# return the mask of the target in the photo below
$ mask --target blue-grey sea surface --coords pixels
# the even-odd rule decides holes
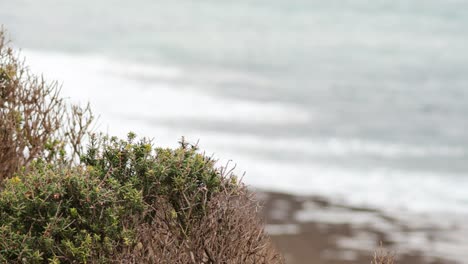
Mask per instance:
[[[240,171],[247,171],[244,181],[257,187],[306,194],[320,194],[370,206],[396,208],[425,212],[430,211],[468,212],[468,18],[468,1],[452,0],[243,0],[232,1],[220,0],[185,1],[181,0],[102,0],[98,1],[0,0],[0,21],[8,30],[8,35],[22,51],[33,69],[63,84],[63,92],[73,100],[90,101],[100,116],[100,129],[117,135],[132,130],[143,136],[154,137],[156,145],[173,145],[183,135],[225,162],[231,158]]]

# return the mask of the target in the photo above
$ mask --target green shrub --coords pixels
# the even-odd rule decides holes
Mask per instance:
[[[152,143],[145,139],[136,142],[134,133],[129,133],[127,140],[119,140],[114,137],[110,138],[106,137],[93,137],[86,155],[82,157],[82,161],[91,170],[93,175],[102,180],[109,178],[113,179],[124,185],[130,184],[142,192],[146,204],[153,204],[162,197],[167,198],[182,226],[186,227],[187,218],[200,217],[204,212],[204,200],[209,200],[213,194],[219,191],[221,186],[225,187],[234,182],[232,177],[227,182],[222,170],[215,167],[215,160],[197,152],[198,147],[187,143],[182,139],[178,149],[153,148]],[[235,184],[230,187],[235,188]]]
[[[4,188],[0,193],[0,261],[24,263],[101,263],[118,262],[123,259],[136,263],[185,263],[183,259],[192,258],[203,264],[208,252],[215,252],[224,263],[234,263],[245,256],[246,263],[270,263],[258,259],[272,252],[270,248],[268,239],[256,214],[256,204],[252,202],[244,186],[236,181],[235,177],[224,170],[216,167],[213,159],[198,153],[197,147],[182,140],[178,149],[154,148],[148,140],[137,141],[131,132],[127,140],[104,137],[93,137],[85,155],[81,156],[82,164],[70,169],[37,160],[29,170],[5,181]],[[169,240],[155,240],[163,237]],[[273,254],[273,259],[279,257]]]
[[[34,166],[34,170],[27,174],[19,175],[5,181],[5,186],[0,195],[0,262],[42,263],[53,260],[68,263],[78,262],[83,263],[98,258],[104,261],[113,250],[123,245],[133,243],[133,225],[128,226],[132,219],[142,213],[145,207],[141,193],[130,184],[123,185],[111,178],[103,181],[78,168],[72,169],[59,170],[38,161]]]

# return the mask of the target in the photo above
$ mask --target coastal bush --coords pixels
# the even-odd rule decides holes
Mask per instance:
[[[127,263],[281,263],[280,255],[274,251],[257,213],[258,207],[246,189],[228,169],[215,167],[215,160],[199,153],[197,145],[189,144],[183,138],[177,149],[153,148],[151,142],[145,139],[135,142],[135,135],[130,133],[127,140],[104,137],[98,139],[93,137],[86,156],[82,157],[82,161],[91,170],[93,175],[101,180],[114,179],[122,185],[133,185],[142,195],[146,210],[140,219],[140,224],[137,229],[135,243],[115,254],[117,260],[123,260]]]
[[[282,259],[274,250],[257,214],[258,207],[245,188],[230,171],[216,167],[213,159],[199,153],[197,147],[182,140],[179,148],[173,149],[154,148],[150,141],[143,139],[137,141],[131,132],[127,140],[104,137],[92,137],[88,149],[81,157],[81,165],[70,168],[56,166],[41,160],[34,161],[28,171],[20,172],[5,181],[4,188],[0,193],[0,261],[11,263],[233,263],[281,263]]]
[[[9,47],[4,35],[4,31],[0,28],[0,180],[11,177],[15,172],[22,168],[28,168],[30,163],[39,157],[51,163],[69,164],[82,150],[82,141],[90,128],[93,118],[89,105],[85,107],[67,103],[60,95],[60,87],[55,83],[48,83],[42,78],[31,73],[16,53]]]
[[[189,224],[192,228],[187,232],[181,226],[174,223],[170,203],[163,201],[159,202],[161,207],[166,209],[157,211],[155,216],[157,220],[150,224],[141,225],[137,231],[138,244],[121,252],[117,256],[126,263],[170,263],[193,263],[225,263],[229,264],[246,263],[284,263],[281,257],[272,246],[257,215],[258,208],[243,185],[237,189],[229,191],[225,189],[215,195],[205,203],[205,215],[200,218],[189,218]]]
[[[86,263],[94,260],[105,261],[116,248],[120,248],[134,239],[132,219],[145,209],[141,193],[131,185],[122,185],[113,180],[103,181],[91,175],[84,170],[79,168],[59,170],[42,162],[35,162],[28,174],[20,174],[5,181],[4,188],[0,193],[0,263]]]
[[[215,167],[215,160],[197,152],[199,147],[186,143],[183,138],[178,149],[154,148],[151,142],[145,139],[136,142],[134,133],[129,133],[127,140],[120,140],[115,137],[110,138],[105,136],[98,138],[93,136],[86,154],[81,160],[91,171],[94,176],[100,179],[112,178],[123,185],[130,184],[141,191],[146,203],[153,204],[162,196],[167,200],[177,213],[177,218],[184,228],[188,228],[187,224],[188,218],[198,217],[202,216],[206,201],[211,199],[212,195],[219,192],[223,188],[237,188],[235,177],[231,175],[228,182],[222,170]]]

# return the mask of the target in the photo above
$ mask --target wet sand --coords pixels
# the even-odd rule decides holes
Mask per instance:
[[[395,243],[392,233],[401,232],[411,240],[414,234],[420,235],[421,229],[410,227],[394,218],[376,210],[352,207],[336,204],[319,197],[304,197],[272,192],[258,192],[257,196],[263,205],[263,213],[267,226],[267,230],[271,235],[274,242],[283,254],[289,264],[313,264],[324,263],[328,264],[371,263],[374,251],[379,249],[380,245],[397,256],[397,264],[438,264],[459,263],[432,255],[422,250],[407,248],[403,248]],[[428,228],[424,234],[431,239],[431,233],[437,232],[436,227]]]

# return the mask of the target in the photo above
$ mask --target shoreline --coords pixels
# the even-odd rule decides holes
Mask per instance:
[[[383,249],[390,251],[396,257],[399,264],[441,264],[462,263],[468,253],[464,253],[463,246],[468,243],[462,244],[464,235],[468,230],[466,225],[461,226],[442,219],[443,223],[436,224],[437,218],[430,221],[424,216],[400,214],[395,215],[379,210],[340,204],[317,196],[300,196],[256,189],[257,197],[261,204],[267,232],[271,235],[273,241],[286,258],[286,262],[292,264],[304,264],[327,263],[331,264],[370,263],[375,252],[382,245]]]

